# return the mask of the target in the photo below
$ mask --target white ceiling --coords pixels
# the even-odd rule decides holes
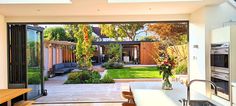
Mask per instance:
[[[218,4],[223,2],[226,0],[213,0],[191,1],[187,1],[169,2],[163,2],[131,3],[108,3],[108,0],[72,0],[72,4],[0,4],[0,14],[7,16],[95,16],[116,15],[154,15],[175,14],[188,14],[204,6]]]

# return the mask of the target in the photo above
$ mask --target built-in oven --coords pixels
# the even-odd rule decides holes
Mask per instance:
[[[217,85],[217,89],[219,93],[218,94],[217,96],[221,97],[225,99],[229,100],[229,91],[230,87],[229,78],[230,73],[229,68],[229,43],[223,43],[221,44],[212,44],[211,47],[211,81],[215,83]]]
[[[225,69],[223,68],[228,69],[229,67],[229,47],[228,43],[223,43],[225,44],[212,44],[211,49],[211,66],[215,68],[218,68],[216,67],[223,69],[221,68]]]

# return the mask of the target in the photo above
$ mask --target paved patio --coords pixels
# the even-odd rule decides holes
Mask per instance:
[[[35,104],[32,106],[121,106],[121,103],[76,103],[74,104]]]
[[[112,103],[110,102],[120,103],[126,101],[126,100],[121,97],[121,91],[125,90],[129,90],[129,83],[123,83],[103,84],[63,84],[67,78],[67,75],[62,75],[64,76],[59,76],[52,78],[45,82],[45,88],[46,88],[48,92],[48,96],[44,96],[36,100],[36,103],[82,103],[90,102],[88,103],[99,102],[105,102]]]

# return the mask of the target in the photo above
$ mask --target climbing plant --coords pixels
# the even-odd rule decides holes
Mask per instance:
[[[75,37],[77,42],[76,46],[76,50],[75,50],[77,62],[80,68],[85,69],[83,70],[87,70],[91,68],[92,67],[92,63],[91,59],[93,55],[94,48],[92,46],[92,29],[89,25],[83,24],[74,24],[70,26],[70,31],[72,31],[72,33],[73,33]]]

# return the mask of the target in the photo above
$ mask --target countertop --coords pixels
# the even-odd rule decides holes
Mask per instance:
[[[134,96],[134,101],[135,99],[136,106],[174,106],[179,106],[183,105],[178,101],[186,97],[187,89],[186,91],[186,86],[176,82],[177,83],[172,83],[173,89],[174,90],[162,90],[161,85],[162,87],[162,83],[160,82],[134,82],[129,84],[132,92]],[[218,102],[212,100],[203,95],[192,90],[191,91],[191,100],[208,100],[218,106],[223,106],[223,105],[218,103]]]
[[[234,85],[232,86],[236,87],[236,82],[232,82],[231,85]]]

